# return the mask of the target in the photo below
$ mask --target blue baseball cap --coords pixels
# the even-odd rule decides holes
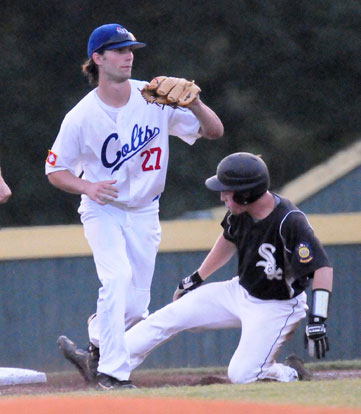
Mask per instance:
[[[141,42],[137,42],[133,34],[129,32],[126,28],[118,24],[105,24],[95,29],[91,34],[89,38],[88,45],[87,49],[88,57],[91,58],[93,53],[108,50],[129,46],[132,46],[133,49],[141,48],[147,45]]]

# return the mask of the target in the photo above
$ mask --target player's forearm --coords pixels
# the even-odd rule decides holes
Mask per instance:
[[[211,140],[218,139],[222,137],[224,133],[224,129],[223,125],[221,121],[214,111],[207,106],[199,99],[198,99],[188,106],[188,107],[194,114],[197,118],[200,124],[200,129],[199,133],[204,137]]]
[[[321,289],[326,290],[330,292],[332,292],[333,279],[333,268],[329,267],[324,267],[317,269],[314,274],[314,278],[312,288],[313,290],[317,289]]]
[[[58,171],[48,174],[48,178],[51,184],[60,189],[66,192],[74,194],[86,194],[86,187],[88,183],[87,181],[79,178],[73,175],[70,171],[66,170]]]
[[[329,343],[327,335],[327,331],[325,322],[328,317],[328,311],[331,295],[333,279],[333,269],[330,267],[323,267],[316,270],[314,274],[314,278],[312,294],[312,298],[309,315],[309,320],[306,326],[305,335],[305,345],[311,357],[315,356],[319,359],[325,356],[327,351],[329,351]]]
[[[235,245],[224,238],[222,233],[217,240],[215,244],[203,262],[198,270],[198,272],[202,279],[204,280],[228,262],[233,256],[236,251]]]
[[[223,233],[217,240],[212,249],[203,262],[199,269],[183,279],[182,279],[173,295],[173,301],[177,300],[186,293],[199,287],[203,282],[206,279],[218,269],[230,260],[236,250],[235,245],[224,238]]]

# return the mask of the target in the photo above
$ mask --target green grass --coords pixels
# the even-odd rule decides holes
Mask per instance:
[[[132,396],[153,397],[194,398],[207,399],[236,400],[241,401],[264,402],[282,404],[319,405],[349,407],[361,407],[360,394],[361,396],[361,379],[347,379],[340,380],[309,382],[280,383],[272,382],[263,382],[240,385],[218,384],[206,386],[186,387],[167,387],[155,389],[139,389],[131,392]]]
[[[177,387],[169,386],[158,388],[141,388],[134,390],[112,391],[111,395],[133,396],[149,398],[153,397],[162,398],[172,398],[189,399],[193,398],[210,400],[214,399],[240,401],[263,402],[267,403],[327,406],[361,408],[361,378],[332,380],[321,380],[306,382],[281,383],[275,382],[259,382],[248,384],[216,384],[205,386],[187,386]],[[158,377],[169,377],[173,375],[226,375],[227,369],[223,367],[189,368],[158,370],[135,370],[134,375],[134,382],[143,375]],[[305,366],[313,371],[361,369],[361,359],[351,361],[339,361],[310,363]],[[73,392],[71,395],[104,395],[98,391]]]
[[[315,371],[338,370],[350,370],[354,369],[359,370],[361,369],[361,359],[357,359],[355,360],[339,360],[323,362],[317,362],[305,364],[305,366]]]
[[[355,379],[285,383],[269,382],[261,382],[241,385],[229,384],[216,384],[207,386],[146,388],[131,390],[114,391],[107,393],[96,391],[78,392],[55,394],[59,397],[97,395],[97,396],[106,395],[128,397],[153,398],[199,399],[214,400],[242,401],[288,405],[319,406],[340,407],[361,408],[361,378]]]

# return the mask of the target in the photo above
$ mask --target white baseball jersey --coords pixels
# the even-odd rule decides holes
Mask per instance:
[[[105,205],[100,205],[83,195],[79,211],[84,228],[85,235],[91,247],[101,287],[97,304],[97,316],[92,322],[97,328],[97,338],[91,338],[101,349],[98,371],[120,380],[129,379],[129,354],[124,342],[124,331],[147,315],[150,298],[150,290],[161,233],[158,214],[159,204],[157,199],[164,189],[169,155],[169,135],[175,135],[192,145],[197,138],[200,125],[194,114],[188,109],[177,109],[167,106],[146,103],[140,93],[146,82],[130,80],[131,91],[128,103],[119,109],[107,106],[99,98],[96,90],[91,91],[66,115],[46,163],[46,174],[66,169],[78,176],[83,172],[83,177],[91,182],[117,179],[115,186],[119,191],[118,198]]]
[[[111,204],[120,207],[142,207],[147,205],[160,195],[164,189],[169,156],[169,135],[177,136],[189,144],[193,144],[199,136],[198,131],[201,126],[191,110],[147,103],[139,92],[147,83],[142,81],[130,80],[131,90],[130,99],[126,105],[118,109],[112,110],[118,112],[112,118],[111,108],[100,102],[95,89],[85,96],[65,117],[55,142],[47,158],[46,169],[47,174],[61,170],[68,170],[78,176],[84,171],[84,178],[91,182],[116,179],[116,187],[119,191],[118,199]],[[82,195],[82,204],[93,203],[86,195]]]

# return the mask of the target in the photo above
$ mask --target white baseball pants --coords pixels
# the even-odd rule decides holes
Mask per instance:
[[[136,209],[122,210],[111,205],[102,206],[94,205],[81,212],[81,218],[84,228],[85,235],[92,250],[98,276],[102,285],[99,291],[97,303],[96,316],[89,325],[89,337],[91,342],[100,348],[100,358],[98,371],[107,374],[120,380],[128,380],[130,373],[129,353],[124,341],[125,330],[147,316],[150,299],[150,290],[155,264],[155,260],[161,237],[161,231],[158,214],[159,210],[159,203],[155,202],[148,207]]]
[[[132,370],[139,366],[151,351],[180,332],[186,330],[214,329],[227,328],[242,328],[241,338],[228,367],[228,375],[232,383],[247,383],[262,379],[271,379],[286,382],[297,380],[297,372],[292,368],[275,362],[276,357],[283,343],[291,337],[302,319],[306,316],[307,305],[305,292],[290,300],[261,300],[251,296],[239,283],[240,278],[236,277],[229,281],[206,284],[186,294],[181,298],[157,311],[127,331],[125,337],[130,353],[130,361]]]

